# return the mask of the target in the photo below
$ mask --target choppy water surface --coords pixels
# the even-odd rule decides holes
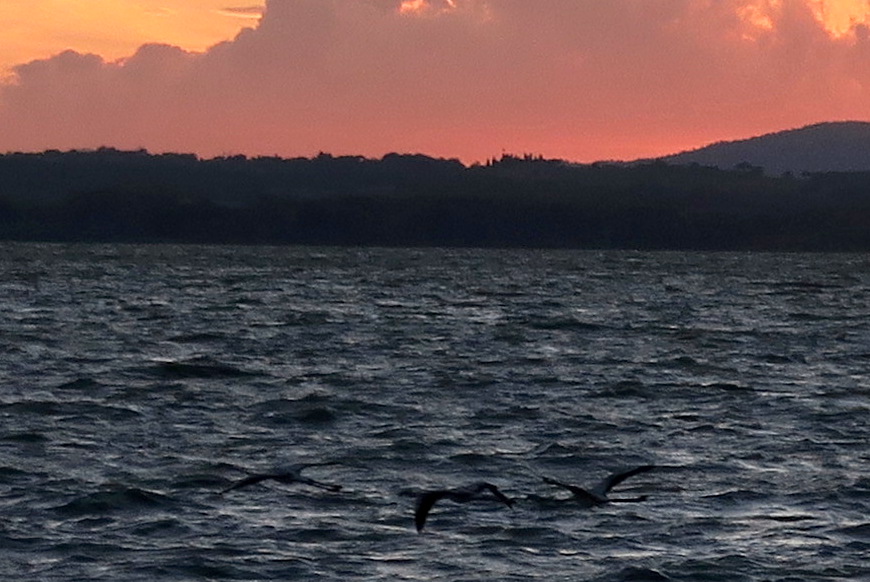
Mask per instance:
[[[870,387],[870,257],[850,255],[758,255],[590,252],[55,246],[2,245],[0,291],[0,578],[11,580],[633,580],[870,580]],[[648,502],[583,509],[540,477],[590,485],[613,470],[650,462],[659,466],[620,485],[622,496],[649,495]],[[517,502],[512,511],[496,503],[437,504],[422,535],[413,526],[414,491],[477,481],[491,481]],[[307,470],[309,477],[345,485],[341,494],[269,481],[220,495],[219,491],[250,473],[310,460],[340,463]]]

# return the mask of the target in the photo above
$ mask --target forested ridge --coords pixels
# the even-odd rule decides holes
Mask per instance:
[[[455,160],[392,153],[379,159],[322,154],[313,158],[291,158],[231,156],[204,160],[187,154],[159,154],[103,148],[91,151],[13,153],[0,156],[0,238],[7,240],[416,246],[440,246],[842,251],[870,250],[870,172],[815,173],[798,176],[768,176],[759,168],[743,164],[731,170],[692,165],[598,163],[584,166],[532,156],[509,156],[468,167]]]

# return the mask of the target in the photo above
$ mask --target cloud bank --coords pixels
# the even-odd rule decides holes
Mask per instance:
[[[390,151],[419,152],[479,161],[507,150],[587,161],[664,154],[717,139],[736,138],[823,120],[870,119],[870,31],[857,18],[835,32],[822,18],[818,0],[344,0],[271,0],[256,26],[199,54],[164,45],[145,45],[129,58],[114,62],[70,51],[15,68],[16,80],[0,87],[0,151],[84,148],[104,145],[160,151],[192,151],[204,156],[228,154],[307,156],[322,151],[376,156]]]

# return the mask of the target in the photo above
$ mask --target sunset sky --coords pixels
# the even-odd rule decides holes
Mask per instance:
[[[105,147],[198,153],[206,157],[228,154],[310,156],[321,152],[378,156],[395,150],[480,161],[506,152],[532,153],[572,160],[629,159],[667,154],[721,140],[741,138],[827,120],[870,120],[870,0],[238,0],[1,0],[0,9],[0,152]]]

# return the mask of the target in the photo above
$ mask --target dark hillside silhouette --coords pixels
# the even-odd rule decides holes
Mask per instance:
[[[390,154],[380,159],[322,154],[311,159],[247,158],[240,156],[203,160],[184,154],[152,155],[144,151],[103,150],[0,155],[0,238],[8,240],[353,245],[762,250],[870,250],[870,173],[818,173],[803,177],[766,175],[748,164],[729,171],[697,165],[670,165],[665,163],[577,165],[533,156],[507,156],[468,168],[458,161],[417,155]]]
[[[672,164],[689,164],[694,163],[726,169],[749,165],[763,168],[767,174],[779,175],[789,172],[798,175],[807,172],[829,172],[870,171],[870,123],[853,121],[849,122],[827,122],[769,134],[749,139],[717,143],[698,149],[665,157],[661,160]]]

